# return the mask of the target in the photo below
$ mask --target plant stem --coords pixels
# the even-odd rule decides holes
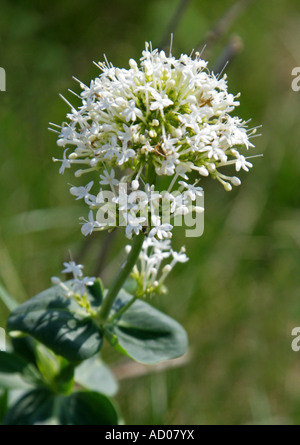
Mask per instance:
[[[113,322],[116,319],[120,317],[123,313],[127,311],[138,298],[139,297],[135,296],[125,305],[116,313],[111,317],[108,320],[109,323]]]
[[[108,316],[112,306],[119,292],[132,270],[138,258],[139,254],[141,250],[144,239],[144,234],[140,232],[133,240],[132,246],[126,261],[123,265],[121,269],[114,282],[110,288],[104,300],[99,313],[99,317],[102,322],[106,320]]]

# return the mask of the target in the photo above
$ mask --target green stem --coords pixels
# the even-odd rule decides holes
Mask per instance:
[[[114,321],[115,319],[119,318],[122,314],[128,310],[137,299],[139,297],[135,296],[125,305],[116,313],[111,317],[108,319],[108,323],[110,323]]]
[[[155,168],[152,162],[151,161],[148,165],[147,178],[148,182],[150,185],[154,184],[155,186],[156,180],[156,175]]]
[[[106,320],[108,316],[114,302],[119,292],[132,270],[138,258],[139,254],[141,250],[144,239],[144,235],[145,234],[141,233],[135,237],[132,244],[130,252],[125,263],[122,267],[114,282],[110,288],[104,300],[99,313],[99,318],[102,322]]]

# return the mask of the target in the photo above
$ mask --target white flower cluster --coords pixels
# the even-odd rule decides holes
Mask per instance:
[[[52,277],[51,279],[52,283],[61,287],[63,291],[65,296],[75,299],[79,305],[90,311],[90,304],[86,297],[87,287],[93,285],[96,279],[95,277],[91,277],[83,276],[83,272],[82,270],[84,266],[80,264],[76,264],[73,260],[69,262],[63,262],[64,268],[61,273],[66,274],[72,274],[73,278],[70,283],[72,284],[69,287],[69,283],[64,282],[57,277]]]
[[[160,214],[147,218],[141,215],[141,208],[135,208],[134,197],[143,192],[142,204],[150,207],[149,193],[157,177],[166,176],[170,178],[167,197],[172,201],[173,213],[197,210],[179,201],[172,191],[180,188],[193,199],[201,189],[188,184],[199,182],[200,177],[210,176],[222,183],[226,190],[231,190],[232,186],[241,184],[239,178],[221,173],[218,168],[233,164],[238,172],[241,168],[247,171],[252,165],[240,152],[240,148],[254,146],[248,140],[255,130],[247,130],[246,122],[230,114],[239,103],[237,97],[227,92],[226,75],[220,78],[207,70],[207,63],[196,53],[194,58],[183,54],[177,59],[171,55],[167,56],[164,51],[153,50],[147,43],[139,64],[131,58],[129,62],[130,69],[120,69],[107,62],[96,64],[103,71],[88,87],[80,82],[82,90],[80,95],[81,105],[77,110],[70,103],[71,111],[67,115],[68,120],[59,129],[58,145],[64,148],[60,174],[73,165],[81,167],[75,171],[75,176],[79,177],[86,173],[95,172],[99,174],[100,184],[93,195],[90,192],[95,182],[90,182],[85,186],[71,187],[70,191],[78,199],[82,198],[90,208],[89,219],[84,221],[82,232],[86,235],[93,231],[114,226],[106,224],[94,218],[94,210],[103,206],[103,192],[107,187],[111,190],[122,214],[118,216],[115,226],[121,225],[119,219],[125,220],[127,238],[141,231],[147,225],[151,234],[160,238],[169,238],[171,231],[171,224],[165,226]],[[123,211],[119,190],[119,181],[128,184],[129,195],[126,200],[133,205]]]
[[[164,293],[166,289],[163,284],[166,278],[176,264],[187,262],[189,259],[185,253],[185,247],[181,248],[180,252],[176,252],[171,249],[171,240],[158,240],[148,237],[143,243],[142,249],[139,256],[139,261],[134,267],[131,275],[137,284],[137,288],[136,295],[139,296],[151,295],[153,293]],[[127,253],[131,251],[131,246],[127,245],[126,248]],[[163,265],[163,262],[168,259],[170,263]]]
[[[198,213],[203,212],[203,207],[196,205],[197,198],[203,196],[203,192],[201,187],[194,186],[182,181],[178,181],[178,189],[172,192],[166,191],[160,193],[156,192],[153,185],[145,184],[144,190],[140,190],[138,181],[134,180],[129,184],[114,179],[115,175],[114,169],[111,169],[110,173],[105,172],[111,179],[111,191],[103,190],[96,196],[89,193],[92,186],[93,182],[88,183],[86,187],[71,187],[70,192],[78,199],[83,199],[89,205],[90,209],[88,221],[83,218],[82,227],[82,232],[85,236],[96,230],[101,230],[118,226],[126,226],[125,233],[130,240],[135,232],[136,236],[141,230],[147,230],[149,237],[155,237],[159,239],[167,238],[171,238],[173,226],[171,223],[178,215],[188,215],[194,211]],[[98,211],[94,220],[94,209]],[[99,182],[103,184],[103,180]]]

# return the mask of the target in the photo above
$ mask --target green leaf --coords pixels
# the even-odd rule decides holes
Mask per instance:
[[[36,424],[51,425],[114,425],[118,424],[118,416],[115,408],[111,402],[106,396],[93,392],[77,392],[69,396],[56,395],[47,389],[41,388],[28,392],[19,399],[11,408],[4,419],[4,425],[32,425]]]
[[[35,341],[33,338],[26,335],[27,336],[19,337],[12,337],[11,336],[10,341],[12,345],[14,353],[15,353],[26,361],[32,363],[36,366],[35,347]]]
[[[3,421],[4,425],[23,425],[46,424],[58,424],[56,413],[57,406],[55,402],[59,402],[59,398],[55,399],[54,395],[49,389],[43,388],[39,388],[28,392],[19,399],[15,403],[8,411]]]
[[[17,388],[20,389],[27,389],[40,380],[40,377],[36,369],[30,364],[15,354],[3,351],[0,351],[0,388],[13,389]]]
[[[70,394],[72,391],[74,383],[74,365],[70,363],[63,359],[65,362],[61,364],[62,368],[60,372],[55,378],[53,383],[54,385],[55,391],[61,393],[66,394]]]
[[[98,355],[83,362],[76,368],[75,373],[75,381],[85,388],[90,390],[99,392],[108,396],[112,396],[115,395],[118,389],[118,384],[113,374],[110,370],[108,366],[105,365]]]
[[[61,287],[58,285],[42,292],[33,298],[21,305],[12,312],[8,320],[7,327],[8,331],[20,331],[29,334],[54,351],[55,353],[64,357],[70,361],[80,361],[90,357],[99,351],[102,345],[103,339],[96,321],[86,310],[82,308],[72,299],[65,296]],[[95,298],[88,293],[89,298]],[[66,283],[71,287],[72,283]]]
[[[60,369],[60,361],[58,356],[54,354],[51,350],[42,344],[37,342],[35,349],[36,353],[36,360],[38,368],[47,383],[51,383],[54,379],[59,373]]]
[[[138,286],[137,285],[137,281],[134,279],[130,277],[129,277],[124,284],[123,289],[127,292],[131,294],[134,294],[136,291]]]
[[[60,423],[63,425],[118,425],[118,415],[116,410],[110,399],[103,395],[96,392],[77,392],[64,399],[62,403],[62,408],[60,412]]]
[[[159,311],[150,305],[140,300],[136,300],[129,309],[124,312],[119,319],[115,319],[111,324],[106,326],[105,335],[112,345],[119,351],[126,354],[135,360],[142,363],[151,364],[181,356],[186,352],[188,345],[187,334],[180,324],[168,316]],[[133,297],[125,291],[123,289],[119,294],[112,311],[112,316],[122,309]]]
[[[0,351],[0,372],[3,373],[23,373],[24,369],[28,366],[28,363],[23,359],[16,355],[16,354],[5,351]]]
[[[93,308],[98,308],[101,306],[103,299],[103,292],[104,292],[102,283],[100,279],[98,277],[98,280],[97,278],[92,286],[88,286],[89,294],[88,293],[90,303]]]
[[[71,392],[72,388],[73,388],[74,364],[70,364],[66,359],[53,353],[51,350],[41,343],[36,343],[36,359],[38,368],[48,385],[56,392],[67,394]]]

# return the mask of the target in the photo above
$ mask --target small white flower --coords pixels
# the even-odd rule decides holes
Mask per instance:
[[[60,162],[62,163],[59,169],[59,173],[63,175],[66,168],[71,168],[71,164],[70,160],[66,157],[66,154],[68,150],[68,148],[64,150],[63,154],[63,158],[62,160],[54,158],[53,159],[54,162]]]
[[[93,212],[91,209],[88,216],[88,220],[85,220],[84,218],[84,223],[82,223],[81,231],[84,236],[88,236],[87,235],[92,233],[95,228],[101,228],[101,226],[99,222],[95,221],[93,216]]]
[[[185,193],[185,195],[191,199],[192,201],[196,200],[196,196],[203,196],[203,191],[202,187],[198,187],[188,184],[184,181],[178,181],[180,182],[178,183],[188,190]]]
[[[136,212],[141,211],[145,211],[147,208],[149,202],[148,197],[146,193],[140,190],[138,190],[131,192],[128,196],[128,202],[130,209],[134,210]]]
[[[91,189],[94,183],[95,182],[91,181],[85,186],[81,186],[77,187],[73,186],[70,188],[70,193],[75,196],[76,196],[76,200],[83,199],[87,198],[89,196],[89,192]]]
[[[248,161],[246,159],[243,155],[239,155],[237,160],[235,164],[236,166],[236,171],[240,171],[241,168],[246,171],[249,171],[249,167],[250,168],[254,165]]]
[[[126,218],[127,224],[125,231],[127,238],[131,239],[133,234],[133,231],[137,236],[142,229],[142,225],[141,224],[146,221],[146,217],[136,217],[129,213],[125,213],[124,216]]]
[[[128,107],[122,111],[122,116],[124,116],[127,122],[130,121],[131,121],[135,122],[138,116],[140,119],[142,116],[142,111],[138,108],[135,106],[135,102],[132,98],[130,101],[129,99]]]
[[[74,276],[74,278],[82,277],[83,273],[82,270],[84,266],[80,264],[77,264],[73,261],[69,261],[71,262],[63,262],[64,268],[61,272],[67,274],[70,273]]]
[[[176,264],[178,262],[183,263],[187,262],[189,259],[185,253],[185,250],[183,249],[182,248],[180,252],[171,251],[173,258]]]
[[[102,180],[98,182],[102,185],[116,185],[116,187],[119,183],[120,182],[116,179],[115,178],[115,170],[113,169],[112,168],[110,172],[109,172],[106,170],[103,171],[103,174],[100,174],[100,178]]]
[[[117,161],[119,166],[121,166],[125,163],[130,159],[134,157],[135,155],[135,151],[132,149],[124,149],[118,153],[117,156]]]
[[[160,239],[169,238],[172,236],[171,231],[174,227],[170,224],[166,223],[161,224],[161,221],[159,217],[155,215],[152,215],[151,220],[153,226],[154,226],[149,233],[149,238],[156,236]]]
[[[87,286],[92,286],[94,283],[96,278],[94,277],[85,277],[81,279],[76,279],[73,281],[74,285],[74,292],[79,294],[82,296],[84,296],[86,294]]]
[[[163,109],[173,104],[173,101],[168,98],[167,94],[162,95],[158,92],[154,91],[152,92],[152,96],[154,100],[154,102],[152,102],[149,109],[153,111],[159,109],[162,113],[163,111]]]

